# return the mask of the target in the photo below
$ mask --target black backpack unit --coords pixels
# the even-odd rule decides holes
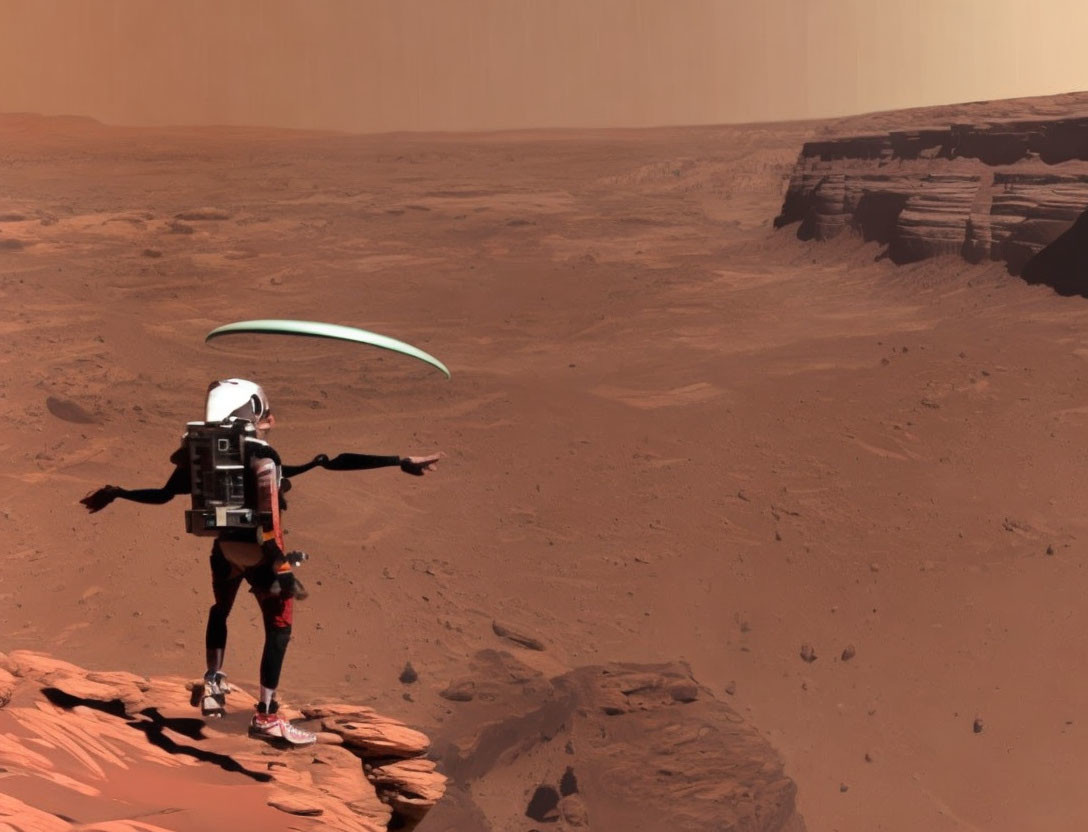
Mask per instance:
[[[257,489],[251,466],[254,453],[268,446],[257,438],[254,426],[244,419],[220,422],[189,422],[184,440],[190,466],[192,507],[185,512],[186,532],[201,536],[214,536],[226,531],[251,532],[256,543],[262,519],[258,510]]]

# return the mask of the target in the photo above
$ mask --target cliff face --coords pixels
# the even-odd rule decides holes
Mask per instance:
[[[1064,118],[1040,118],[914,128],[806,142],[795,167],[780,215],[774,220],[777,228],[800,222],[797,235],[804,239],[829,240],[848,228],[865,238],[887,245],[887,255],[898,264],[945,254],[958,254],[971,261],[1003,260],[1018,274],[1033,257],[1067,231],[1088,206],[1088,115]]]

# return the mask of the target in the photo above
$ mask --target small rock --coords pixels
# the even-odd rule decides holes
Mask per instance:
[[[848,785],[842,783],[839,788],[841,794],[842,793],[846,793],[849,789]]]
[[[856,650],[854,645],[850,644],[843,650],[841,656],[841,660],[845,662],[850,660],[856,656]]]
[[[697,685],[693,681],[684,680],[676,682],[669,686],[669,693],[674,701],[685,703],[696,701],[699,693]]]
[[[1054,555],[1055,551],[1052,545],[1048,545],[1045,551],[1046,555]]]
[[[559,811],[568,828],[587,828],[589,824],[588,810],[582,798],[574,793],[563,798],[559,803]]]
[[[874,758],[871,752],[866,752],[864,756],[864,760],[868,763],[874,762]]]
[[[162,252],[159,250],[151,248],[145,248],[142,252],[142,256],[150,258],[159,258],[162,256]]]
[[[544,644],[538,639],[511,629],[503,625],[496,621],[493,621],[492,629],[496,635],[532,650],[541,651],[545,649]]]
[[[736,692],[736,685],[735,681],[730,681],[724,688],[726,695],[734,696]]]
[[[399,677],[399,681],[403,684],[414,684],[418,679],[418,675],[410,662],[407,662]]]
[[[76,402],[70,400],[49,396],[46,400],[46,408],[53,416],[64,421],[80,424],[89,424],[98,423],[97,419]]]
[[[983,721],[980,717],[976,717],[973,722],[972,728],[974,733],[978,734],[983,731]]]
[[[808,644],[802,644],[800,651],[800,656],[805,662],[810,663],[814,662],[817,658],[814,648]]]
[[[474,680],[470,679],[459,679],[451,682],[439,695],[445,699],[457,702],[468,702],[474,699],[476,692],[476,685]]]
[[[572,767],[567,766],[560,780],[559,787],[561,796],[568,796],[578,792],[578,784]]]
[[[880,563],[870,563],[869,567],[871,572],[876,573],[880,571]]]

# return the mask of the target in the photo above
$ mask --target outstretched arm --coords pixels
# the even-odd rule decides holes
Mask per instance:
[[[446,455],[441,452],[424,456],[413,456],[401,458],[400,463],[401,470],[407,473],[417,476],[422,476],[429,472],[436,470],[439,461]]]
[[[435,469],[439,460],[445,456],[442,452],[425,456],[412,456],[408,457],[371,455],[352,453],[343,453],[331,459],[323,454],[316,456],[312,461],[299,465],[283,465],[282,470],[284,477],[292,477],[317,467],[338,471],[366,470],[384,467],[399,466],[404,473],[420,476]]]
[[[113,485],[106,485],[86,495],[79,502],[91,513],[96,513],[111,504],[115,499],[120,498],[144,504],[166,504],[176,495],[190,493],[190,473],[186,466],[178,465],[162,488],[129,490]]]

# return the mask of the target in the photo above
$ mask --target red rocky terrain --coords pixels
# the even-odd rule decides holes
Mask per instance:
[[[852,830],[1077,829],[1088,810],[1079,775],[1088,752],[1084,728],[1084,452],[1088,308],[1008,272],[1011,264],[1075,293],[1083,256],[1084,162],[1075,140],[1088,98],[1078,95],[868,115],[834,122],[663,129],[361,136],[254,129],[127,129],[76,119],[0,116],[0,450],[0,626],[10,700],[0,711],[2,807],[25,828],[194,829],[414,823],[421,832],[454,830],[683,829]],[[232,375],[260,379],[278,416],[272,443],[289,464],[343,451],[388,454],[447,452],[434,476],[316,470],[294,478],[285,519],[290,546],[310,553],[280,695],[332,743],[290,758],[244,737],[263,636],[254,604],[243,592],[231,617],[226,672],[239,691],[223,723],[202,723],[184,686],[202,673],[205,617],[211,601],[207,541],[184,534],[184,499],[158,507],[119,502],[89,517],[78,500],[99,485],[160,486],[186,421],[199,418],[208,381]],[[414,361],[354,345],[245,335],[203,343],[213,326],[245,318],[299,318],[360,326],[419,345],[451,367],[450,381]],[[366,749],[376,721],[411,742]]]

